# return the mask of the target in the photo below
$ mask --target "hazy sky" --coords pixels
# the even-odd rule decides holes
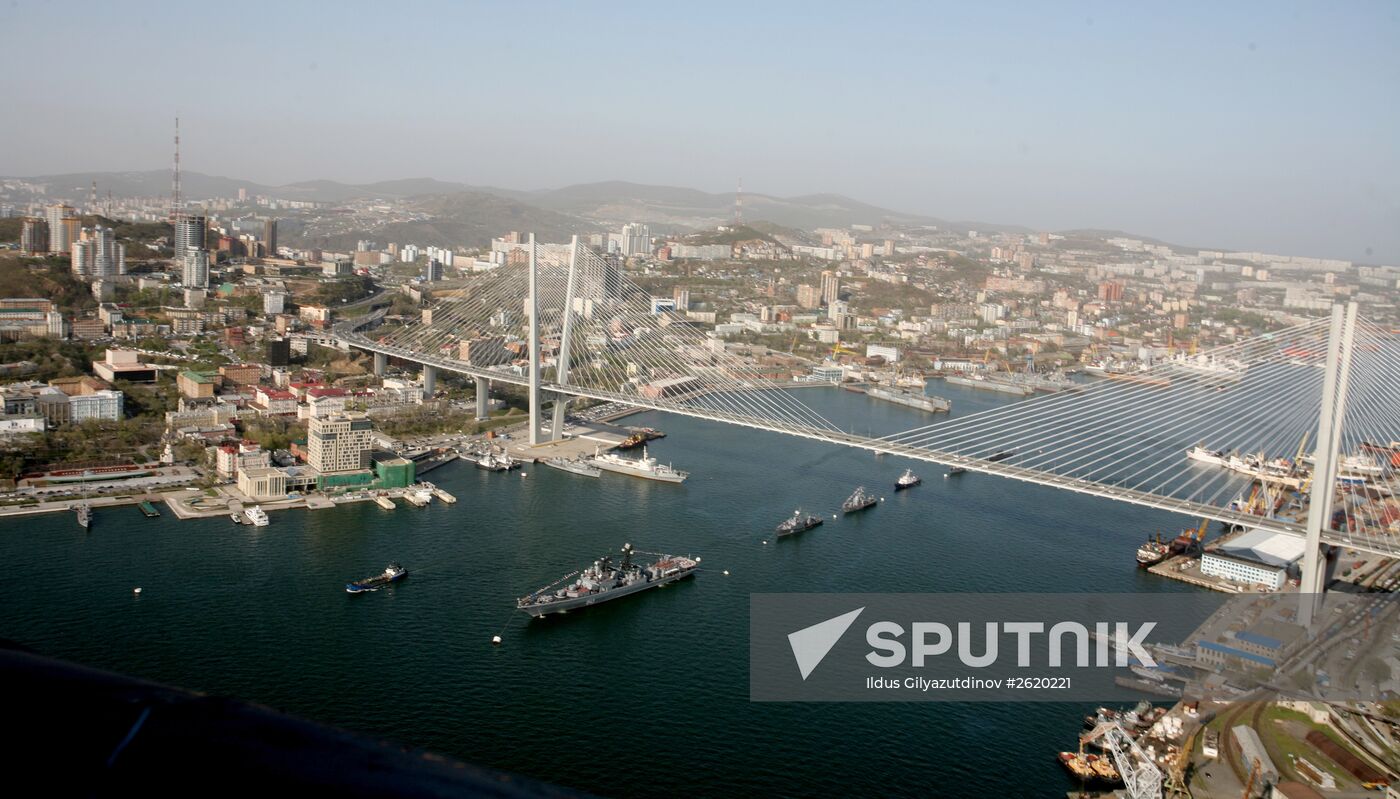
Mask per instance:
[[[1043,228],[1117,228],[1181,243],[1400,263],[1400,3],[1161,3],[1149,11],[1137,3],[604,3],[600,2],[142,3],[1,0],[0,175],[164,168],[170,161],[171,117],[181,114],[186,169],[273,184],[318,178],[357,182],[424,176],[526,189],[614,179],[730,192],[741,175],[747,191],[780,195],[833,191],[901,210]]]

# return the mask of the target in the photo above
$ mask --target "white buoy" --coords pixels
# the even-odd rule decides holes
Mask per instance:
[[[142,588],[140,587],[135,587],[133,593],[137,595],[141,594],[142,592]]]
[[[702,561],[702,557],[696,557],[695,559],[695,563],[698,564]]]
[[[731,573],[727,570],[725,570],[721,573],[725,576],[727,576]]]
[[[492,645],[500,645],[502,641],[501,635],[495,635],[492,639]]]
[[[838,515],[836,514],[832,514],[832,518],[835,519],[839,518],[838,517]]]
[[[762,543],[764,545],[765,545],[769,542],[767,540],[763,540]]]

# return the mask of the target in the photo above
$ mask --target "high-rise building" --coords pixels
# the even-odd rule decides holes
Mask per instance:
[[[49,252],[49,225],[45,219],[36,217],[25,217],[22,222],[20,246],[22,252],[29,255],[37,255]]]
[[[77,241],[73,242],[71,248],[71,264],[73,273],[80,276],[100,279],[113,277],[126,273],[124,245],[117,242],[112,228],[100,226],[92,228],[83,228]]]
[[[207,251],[197,247],[190,246],[185,249],[181,260],[182,266],[182,283],[187,288],[207,288],[209,283],[209,263]]]
[[[840,286],[839,285],[839,276],[837,272],[830,270],[826,270],[821,273],[821,296],[823,304],[830,305],[839,299]]]
[[[673,297],[675,304],[675,310],[682,313],[688,311],[690,307],[690,293],[688,289],[683,287],[676,287],[673,292]]]
[[[174,224],[174,245],[173,249],[177,260],[181,258],[188,247],[192,246],[203,250],[206,245],[205,237],[207,228],[207,219],[204,215],[190,212],[180,212],[175,215]]]
[[[269,218],[264,220],[262,241],[266,257],[275,258],[278,252],[277,235],[278,221],[274,218]]]
[[[285,292],[277,291],[271,291],[263,294],[263,310],[265,314],[270,315],[280,314],[285,312],[286,299],[287,295]]]
[[[334,414],[329,416],[309,418],[308,427],[308,464],[322,473],[347,471],[370,468],[370,458],[373,446],[373,426],[371,420],[363,414]]]
[[[443,264],[435,258],[430,258],[424,263],[423,273],[423,277],[426,282],[435,282],[443,280],[444,276]]]
[[[49,232],[49,253],[68,253],[79,231],[80,221],[75,215],[74,207],[59,203],[46,206],[46,216]]]
[[[621,254],[625,257],[630,257],[649,254],[651,249],[651,239],[648,226],[643,224],[629,224],[622,227],[620,239]]]
[[[821,305],[821,292],[819,288],[808,284],[802,284],[797,287],[797,302],[800,307],[808,309],[816,308]]]

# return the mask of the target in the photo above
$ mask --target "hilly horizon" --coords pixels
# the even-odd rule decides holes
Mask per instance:
[[[421,178],[408,178],[359,184],[330,180],[299,181],[277,186],[194,171],[181,172],[182,194],[192,199],[235,196],[240,188],[252,193],[286,200],[334,203],[377,198],[398,200],[463,193],[495,196],[550,211],[598,222],[617,223],[638,222],[665,228],[697,229],[726,223],[733,219],[735,193],[709,193],[693,188],[615,181],[575,184],[554,189],[524,190]],[[977,222],[952,222],[936,217],[893,210],[831,192],[785,197],[754,192],[744,192],[744,217],[802,229],[885,223],[959,228],[965,226],[1001,231],[1029,232],[1022,226]],[[161,197],[171,194],[169,169],[137,171],[84,172],[4,178],[46,185],[50,198],[82,199],[96,181],[99,194],[133,197]]]

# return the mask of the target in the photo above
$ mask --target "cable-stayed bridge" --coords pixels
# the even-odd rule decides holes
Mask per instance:
[[[335,336],[351,347],[372,353],[380,373],[389,357],[423,365],[425,390],[431,393],[440,369],[475,378],[480,416],[492,382],[522,386],[529,398],[531,444],[560,437],[568,403],[573,397],[608,401],[839,444],[1196,516],[1307,537],[1311,540],[1400,557],[1400,506],[1393,494],[1400,471],[1400,402],[1400,345],[1395,334],[1358,316],[1354,306],[1274,333],[1084,384],[1077,390],[1036,396],[978,413],[939,418],[930,424],[884,437],[862,436],[843,430],[800,401],[788,370],[731,350],[700,325],[654,304],[651,295],[628,280],[618,264],[581,245],[535,245],[532,238],[507,265],[480,275],[438,300],[413,324],[380,327],[382,312],[336,325]],[[1312,545],[1303,573],[1322,574]]]

